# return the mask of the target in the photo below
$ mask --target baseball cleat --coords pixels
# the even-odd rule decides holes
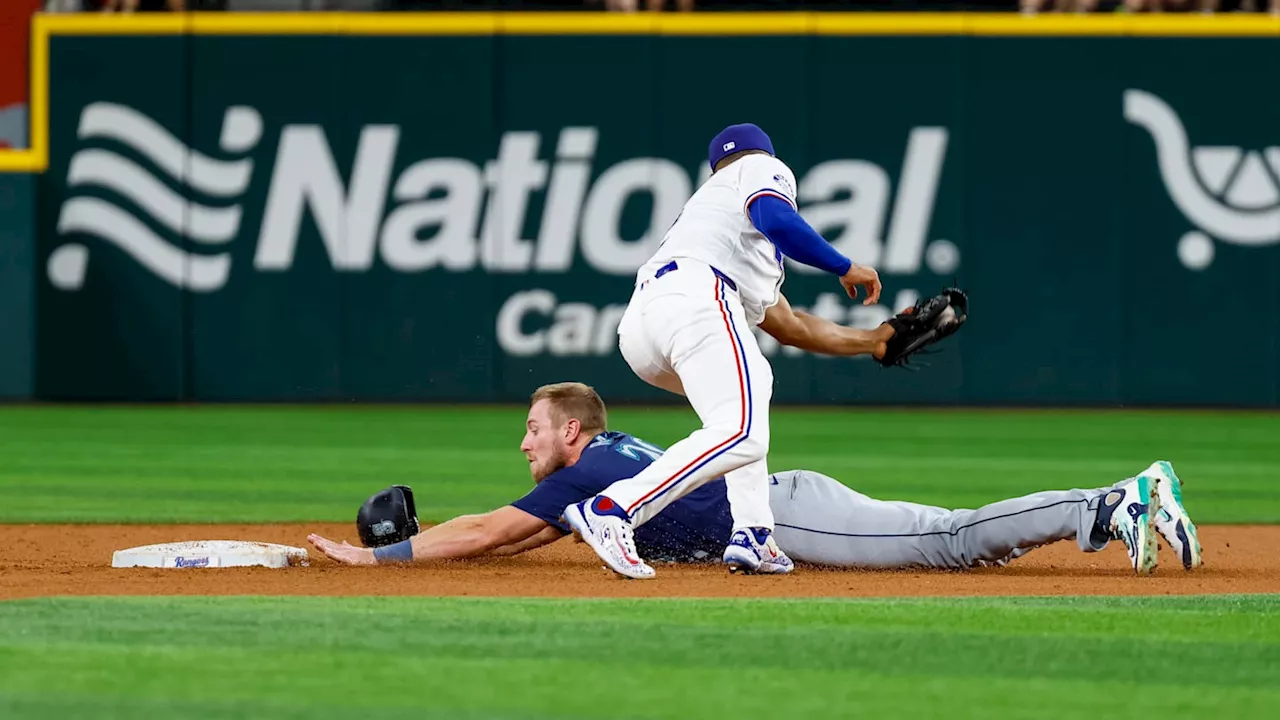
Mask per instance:
[[[1153,518],[1160,508],[1155,479],[1141,475],[1109,491],[1104,496],[1098,512],[1098,524],[1114,537],[1122,540],[1127,547],[1130,560],[1137,574],[1149,574],[1157,565],[1157,555],[1158,549]]]
[[[1202,549],[1195,526],[1182,503],[1181,482],[1169,462],[1161,460],[1154,463],[1144,471],[1142,475],[1155,479],[1160,505],[1159,511],[1153,514],[1155,527],[1167,544],[1180,558],[1185,569],[1191,570],[1202,565]]]
[[[566,507],[563,517],[575,536],[588,544],[605,563],[608,568],[619,574],[632,579],[651,579],[656,572],[640,558],[634,544],[633,529],[624,512],[610,498],[598,496]]]
[[[764,528],[737,529],[733,534],[723,556],[723,562],[728,566],[731,573],[785,574],[794,571],[794,564],[780,549],[773,538],[771,530]]]

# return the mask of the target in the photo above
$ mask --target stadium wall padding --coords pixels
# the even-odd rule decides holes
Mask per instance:
[[[34,304],[34,234],[32,218],[34,203],[34,178],[28,174],[0,172],[0,400],[23,400],[31,398],[33,390],[34,332],[35,309]]]
[[[972,320],[917,372],[887,371],[870,362],[793,353],[761,338],[776,374],[775,403],[1276,407],[1280,342],[1280,37],[848,35],[511,34],[190,32],[51,36],[49,166],[39,179],[36,250],[38,397],[49,399],[264,401],[523,401],[537,384],[573,378],[594,384],[612,402],[672,399],[635,378],[617,351],[615,329],[636,271],[705,176],[707,141],[726,124],[750,121],[763,126],[796,174],[801,212],[843,252],[880,269],[886,286],[881,306],[865,307],[843,296],[837,281],[791,264],[783,290],[794,306],[864,328],[954,281],[970,291]]]

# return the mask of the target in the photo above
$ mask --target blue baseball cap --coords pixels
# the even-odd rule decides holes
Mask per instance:
[[[774,152],[772,143],[768,135],[760,128],[754,124],[747,123],[728,126],[713,138],[709,145],[708,154],[709,164],[713,170],[718,162],[728,155],[745,150],[764,150],[773,156]]]

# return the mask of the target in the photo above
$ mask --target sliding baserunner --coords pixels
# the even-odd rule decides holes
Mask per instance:
[[[993,503],[974,510],[957,510],[867,497],[820,473],[804,470],[779,471],[768,477],[769,504],[775,519],[775,540],[786,554],[800,562],[851,568],[965,568],[1003,564],[1039,546],[1061,540],[1074,540],[1083,552],[1099,551],[1115,538],[1126,544],[1134,571],[1147,574],[1157,566],[1157,532],[1188,570],[1201,565],[1201,549],[1195,527],[1181,502],[1181,483],[1169,462],[1157,461],[1135,476],[1105,487],[1046,491]],[[363,548],[310,535],[310,542],[331,558],[352,565],[469,557],[487,554],[511,555],[557,541],[571,532],[560,516],[564,506],[592,496],[619,478],[631,476],[663,454],[663,449],[626,433],[608,430],[605,404],[593,389],[581,383],[562,383],[539,388],[532,395],[521,449],[529,463],[535,486],[526,496],[487,514],[462,516],[418,533],[410,492],[401,487],[385,489],[366,502],[358,517]],[[634,531],[636,546],[648,557],[667,562],[716,562],[734,527],[725,480],[717,479],[682,497]]]

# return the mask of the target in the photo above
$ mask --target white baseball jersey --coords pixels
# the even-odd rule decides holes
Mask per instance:
[[[688,200],[654,256],[640,269],[638,278],[650,277],[657,268],[674,259],[689,258],[704,262],[723,273],[737,285],[739,296],[749,322],[757,326],[763,319],[765,310],[776,303],[784,276],[782,254],[751,222],[747,209],[751,202],[762,195],[776,196],[796,207],[794,174],[785,163],[770,155],[755,154],[742,157],[714,174]]]

